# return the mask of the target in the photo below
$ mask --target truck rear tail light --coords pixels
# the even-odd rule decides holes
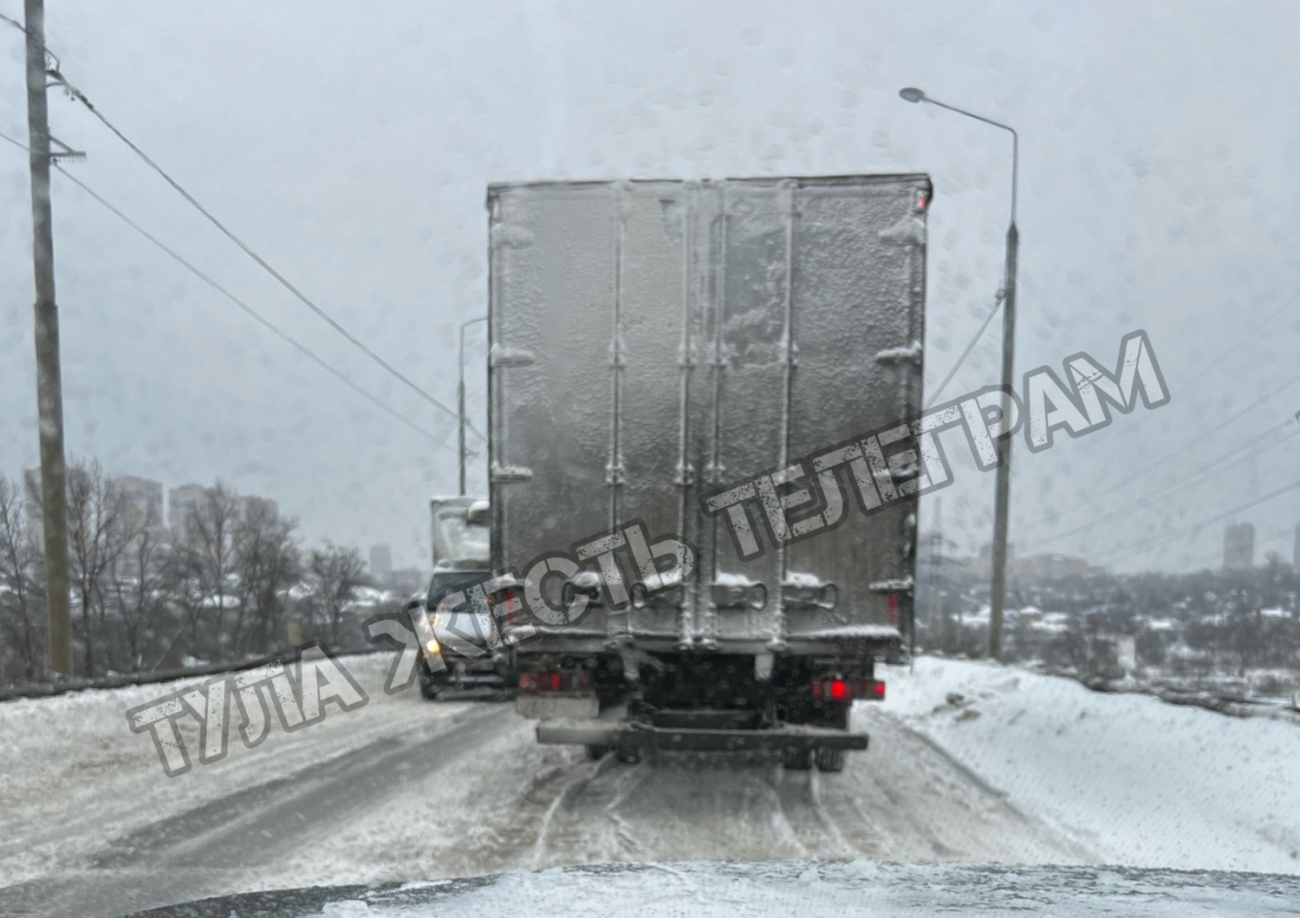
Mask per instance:
[[[592,688],[592,678],[590,672],[583,670],[567,670],[565,671],[537,672],[524,672],[519,674],[518,686],[521,691],[534,692],[545,692],[582,691]]]
[[[854,681],[838,679],[819,679],[812,683],[813,699],[821,701],[880,700],[885,699],[885,683],[873,680]]]

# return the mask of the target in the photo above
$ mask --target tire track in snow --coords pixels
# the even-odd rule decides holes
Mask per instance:
[[[587,763],[567,782],[561,788],[544,813],[537,828],[537,837],[529,859],[531,869],[537,870],[543,865],[547,852],[547,836],[556,820],[556,815],[574,793],[590,784],[602,771],[607,769],[614,757],[607,755],[595,762]]]

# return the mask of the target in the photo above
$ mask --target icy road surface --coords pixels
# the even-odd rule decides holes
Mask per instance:
[[[233,741],[228,759],[171,779],[164,776],[148,737],[128,732],[123,711],[171,689],[165,686],[98,692],[0,706],[0,915],[110,916],[178,901],[257,889],[450,877],[610,861],[737,860],[783,859],[992,862],[1029,864],[1150,863],[1164,833],[1206,833],[1162,842],[1183,852],[1175,866],[1248,869],[1300,873],[1290,847],[1300,806],[1259,817],[1248,806],[1243,815],[1202,783],[1187,783],[1201,755],[1215,771],[1226,765],[1203,740],[1224,732],[1247,730],[1254,747],[1234,776],[1240,781],[1292,779],[1262,804],[1286,807],[1296,793],[1300,732],[1293,725],[1238,721],[1200,710],[1171,709],[1152,699],[1092,695],[1076,685],[978,664],[920,660],[915,678],[890,670],[892,701],[858,708],[854,718],[873,737],[870,751],[849,755],[842,775],[787,771],[758,759],[726,763],[669,758],[636,766],[587,761],[580,749],[539,746],[508,704],[424,703],[415,691],[389,698],[379,689],[389,660],[382,656],[348,660],[372,701],[351,714],[332,710],[325,723],[288,735],[275,733],[257,750]],[[1158,785],[1166,795],[1206,794],[1161,817],[1147,833],[1133,830]],[[1107,776],[1101,743],[1123,744],[1123,789]],[[1110,733],[1088,733],[1074,706],[1082,699],[1100,724],[1114,710]],[[1215,853],[1215,827],[1254,842],[1244,850]],[[1165,768],[1132,766],[1148,750],[1182,757]],[[965,690],[960,705],[945,700],[955,690]],[[1236,798],[1264,791],[1238,786]]]

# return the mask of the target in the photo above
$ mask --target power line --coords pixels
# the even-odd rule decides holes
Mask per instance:
[[[416,424],[355,383],[304,345],[280,329],[182,256],[146,230],[84,183],[56,164],[54,168],[88,194],[99,203],[212,288],[224,296],[260,324],[302,353],[363,397],[407,426],[432,440],[444,448],[451,449],[441,438]],[[1,132],[0,138],[24,149],[28,149],[26,145]]]
[[[69,92],[105,125],[113,133],[218,229],[299,300],[340,334],[388,372],[428,402],[454,419],[460,418],[457,413],[430,394],[366,345],[288,280],[230,230],[115,126],[78,90],[67,84],[57,72],[51,75],[68,88]],[[465,426],[482,440],[487,438],[467,421]]]
[[[101,113],[82,91],[73,85],[62,75],[58,60],[42,42],[42,50],[54,61],[47,75],[64,88],[71,97],[83,105],[144,162],[160,175],[166,182],[218,229],[299,300],[361,351],[426,401],[453,418],[459,420],[459,415],[406,376],[361,341],[275,269],[220,221],[160,166]],[[9,17],[3,16],[4,21],[26,33],[26,27]],[[467,420],[466,428],[483,440],[488,439]]]
[[[1243,337],[1226,350],[1221,353],[1217,359],[1202,371],[1202,375],[1217,367],[1242,344],[1255,339],[1259,332],[1269,325],[1275,317],[1295,303],[1300,297],[1300,293],[1296,293]]]
[[[982,336],[985,330],[999,310],[1004,297],[1000,291],[993,308],[983,321],[950,371],[932,395],[926,407],[931,407],[964,363],[976,344]]]
[[[1167,542],[1186,536],[1195,534],[1208,525],[1220,521],[1244,510],[1249,509],[1300,486],[1300,480],[1296,480],[1262,497],[1250,501],[1210,518],[1201,521],[1172,535],[1164,535],[1127,547],[1118,547],[1097,557],[1099,561],[1123,553],[1146,548],[1158,541]]]
[[[1189,449],[1202,443],[1205,437],[1222,429],[1243,415],[1300,381],[1300,376],[1297,376],[1234,414],[1214,427],[1204,431],[1172,452],[1148,466],[1135,475],[1122,481],[1113,487],[1100,493],[1096,497],[1103,497],[1120,490]]]
[[[1217,471],[1210,471],[1274,432],[1295,422],[1295,418],[1289,418],[1205,465],[1196,471],[1175,481],[1160,491],[1151,494],[1136,503],[1120,507],[1073,529],[1033,541],[1036,546],[1043,546],[1091,529],[1105,522],[1128,515],[1146,507],[1178,489],[1196,487],[1210,480]],[[1299,435],[1300,431],[1296,431],[1259,450],[1259,455]],[[1188,484],[1189,479],[1197,479]]]

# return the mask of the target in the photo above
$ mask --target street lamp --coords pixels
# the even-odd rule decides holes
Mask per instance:
[[[465,331],[467,327],[476,323],[488,321],[485,316],[466,321],[460,326],[459,337],[458,384],[458,445],[459,467],[459,495],[464,496],[466,492],[466,420],[465,397],[464,356]]]
[[[1009,126],[931,98],[918,88],[908,87],[900,90],[899,96],[910,103],[926,102],[1010,132],[1013,139],[1013,158],[1010,220],[1006,236],[1006,257],[1004,287],[1002,294],[1004,319],[1002,353],[1002,422],[1012,416],[1009,394],[1014,388],[1014,345],[1018,233],[1016,218],[1018,174],[1018,134]],[[988,652],[993,659],[1001,659],[1003,617],[1005,601],[1008,519],[1012,441],[1008,436],[1003,449],[1002,461],[997,468],[994,529],[992,554],[991,614]]]

